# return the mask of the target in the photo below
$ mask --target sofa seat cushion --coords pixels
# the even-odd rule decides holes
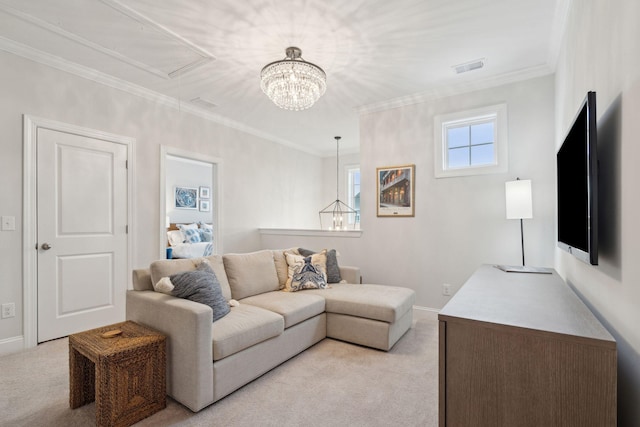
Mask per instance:
[[[231,307],[230,313],[212,324],[212,337],[213,361],[219,360],[281,334],[284,330],[284,318],[280,315],[268,310],[253,305],[241,303],[238,307]]]
[[[303,291],[294,293],[279,291],[275,291],[246,298],[240,301],[241,305],[248,304],[260,307],[274,312],[284,317],[284,325],[285,329],[290,327],[324,312],[325,310],[325,299],[318,295],[308,294]]]
[[[411,310],[415,300],[415,292],[407,288],[391,286],[367,284],[360,285],[348,284],[332,284],[330,289],[320,290],[308,290],[303,291],[323,296],[326,301],[325,312],[349,315],[392,323],[401,318],[407,311]]]

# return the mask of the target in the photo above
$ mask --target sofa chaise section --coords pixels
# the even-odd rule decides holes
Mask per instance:
[[[390,350],[393,346],[411,326],[412,320],[412,307],[415,302],[415,294],[413,290],[401,287],[370,284],[362,284],[357,286],[354,293],[354,286],[349,284],[334,284],[331,289],[321,290],[311,290],[307,292],[323,296],[325,300],[325,310],[327,314],[327,337],[350,342],[386,351]]]

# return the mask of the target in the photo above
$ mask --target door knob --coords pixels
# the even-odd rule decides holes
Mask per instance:
[[[52,246],[51,245],[47,243],[43,243],[41,246],[41,249],[46,250],[48,250],[52,248]]]

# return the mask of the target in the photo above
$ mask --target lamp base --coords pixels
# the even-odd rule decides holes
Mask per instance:
[[[554,269],[543,267],[518,266],[505,265],[495,265],[494,267],[499,269],[505,272],[522,273],[552,274]]]

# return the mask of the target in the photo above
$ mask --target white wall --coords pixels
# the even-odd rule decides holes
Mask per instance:
[[[255,250],[260,247],[259,227],[315,227],[318,212],[307,207],[323,204],[321,187],[307,185],[296,165],[305,164],[304,177],[312,182],[319,182],[322,174],[322,159],[177,110],[143,98],[4,52],[0,51],[0,143],[2,149],[0,157],[0,215],[16,216],[16,231],[0,231],[0,303],[16,302],[16,318],[0,319],[0,353],[6,341],[22,335],[22,252],[31,249],[22,247],[22,115],[27,114],[135,138],[135,223],[131,229],[134,235],[133,268],[146,267],[160,252],[159,229],[166,219],[159,214],[160,176],[160,146],[165,145],[222,159],[223,205],[222,219],[224,250],[240,252]]]
[[[556,249],[556,266],[560,273],[577,291],[615,337],[618,345],[618,414],[620,426],[637,426],[640,422],[640,334],[637,329],[640,322],[640,223],[637,216],[640,211],[640,169],[637,164],[640,159],[640,23],[640,3],[636,0],[583,0],[572,2],[558,63],[556,77],[556,148],[560,145],[580,104],[589,89],[597,92],[598,146],[600,162],[599,245],[599,266],[589,266],[562,251]]]
[[[361,255],[359,261],[363,276],[383,284],[396,284],[413,288],[417,294],[417,305],[440,309],[449,299],[442,294],[442,283],[452,284],[452,292],[456,292],[478,266],[485,263],[521,264],[520,234],[519,221],[505,219],[504,183],[517,177],[533,180],[533,219],[524,221],[525,252],[528,265],[552,266],[555,241],[554,233],[555,179],[553,76],[548,76],[361,116],[360,133],[361,137],[362,217]],[[506,101],[508,107],[509,173],[436,179],[434,175],[434,115],[498,104]],[[415,164],[415,218],[376,217],[376,167]]]

